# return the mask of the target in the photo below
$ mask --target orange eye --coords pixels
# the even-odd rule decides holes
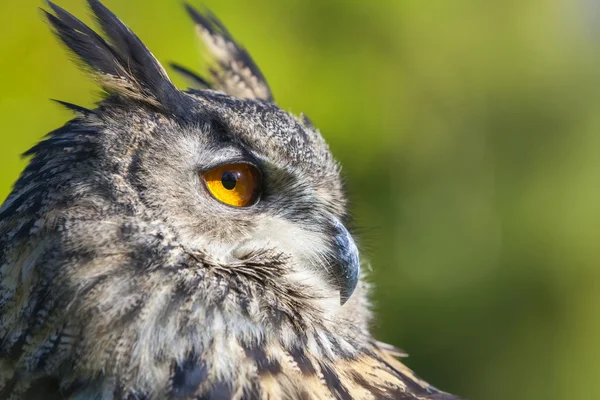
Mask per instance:
[[[253,205],[257,201],[260,194],[261,184],[261,175],[257,168],[247,164],[229,164],[212,169],[202,175],[211,194],[218,200],[228,205],[239,207],[245,207]]]

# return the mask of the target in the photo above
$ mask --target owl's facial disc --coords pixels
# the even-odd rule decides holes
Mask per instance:
[[[360,267],[359,253],[356,245],[351,235],[341,222],[336,218],[332,219],[334,230],[334,241],[337,252],[336,260],[333,264],[335,277],[339,284],[340,296],[340,302],[343,306],[346,301],[350,298],[355,289],[359,279]]]

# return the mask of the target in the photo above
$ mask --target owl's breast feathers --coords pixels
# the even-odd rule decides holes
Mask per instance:
[[[13,261],[3,265],[4,278],[1,285],[4,309],[0,325],[3,340],[0,346],[0,399],[202,399],[207,400],[240,399],[456,399],[423,382],[395,358],[394,349],[375,341],[359,327],[327,325],[308,301],[304,303],[290,298],[293,288],[278,287],[278,294],[268,294],[285,270],[272,253],[267,264],[262,254],[252,254],[232,267],[220,265],[198,253],[191,254],[171,242],[172,238],[160,224],[120,223],[105,219],[102,235],[89,223],[72,224],[70,233],[62,233],[63,244],[77,237],[78,250],[57,251],[51,242],[36,249],[27,246],[11,251]],[[40,264],[57,266],[64,264],[60,274],[51,268],[40,268]],[[10,287],[9,282],[21,282],[18,288]],[[142,263],[135,261],[141,254],[146,256]],[[356,337],[347,336],[348,331],[356,333]],[[28,265],[37,265],[38,273]]]
[[[289,351],[275,347],[266,348],[256,347],[245,349],[245,358],[231,369],[238,372],[233,376],[221,377],[214,374],[208,363],[191,355],[172,364],[169,380],[164,391],[158,396],[133,388],[124,389],[116,378],[99,381],[75,381],[66,385],[54,379],[41,375],[30,380],[28,386],[22,386],[23,380],[5,379],[12,373],[12,369],[6,362],[1,365],[0,375],[3,379],[4,386],[0,385],[0,398],[37,400],[56,399],[80,399],[103,398],[147,400],[161,398],[178,399],[217,400],[237,399],[242,400],[276,399],[321,400],[381,399],[414,400],[459,400],[458,398],[438,390],[421,380],[386,350],[374,343],[370,349],[355,357],[349,359],[325,360],[310,354],[299,348]]]

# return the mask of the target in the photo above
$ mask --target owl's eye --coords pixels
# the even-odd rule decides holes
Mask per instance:
[[[207,172],[202,175],[209,191],[216,199],[228,205],[239,207],[245,207],[250,206],[256,203],[260,195],[261,187],[261,175],[258,169],[252,165],[239,163],[224,165],[213,169]]]

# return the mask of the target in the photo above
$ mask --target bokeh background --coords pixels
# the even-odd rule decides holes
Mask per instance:
[[[205,0],[252,53],[268,79],[281,107],[296,113],[305,112],[321,130],[344,168],[363,251],[372,264],[371,280],[377,285],[373,298],[378,317],[374,327],[379,337],[410,352],[407,363],[426,379],[444,389],[474,400],[540,399],[600,399],[600,0],[290,0]],[[73,65],[48,30],[37,8],[45,4],[37,0],[0,0],[0,196],[4,199],[25,163],[18,155],[71,116],[48,99],[53,97],[90,107],[99,97],[97,89]],[[191,67],[201,65],[191,25],[178,0],[104,0],[106,4],[131,26],[162,62],[174,60]],[[57,0],[59,4],[90,23],[83,0]]]

